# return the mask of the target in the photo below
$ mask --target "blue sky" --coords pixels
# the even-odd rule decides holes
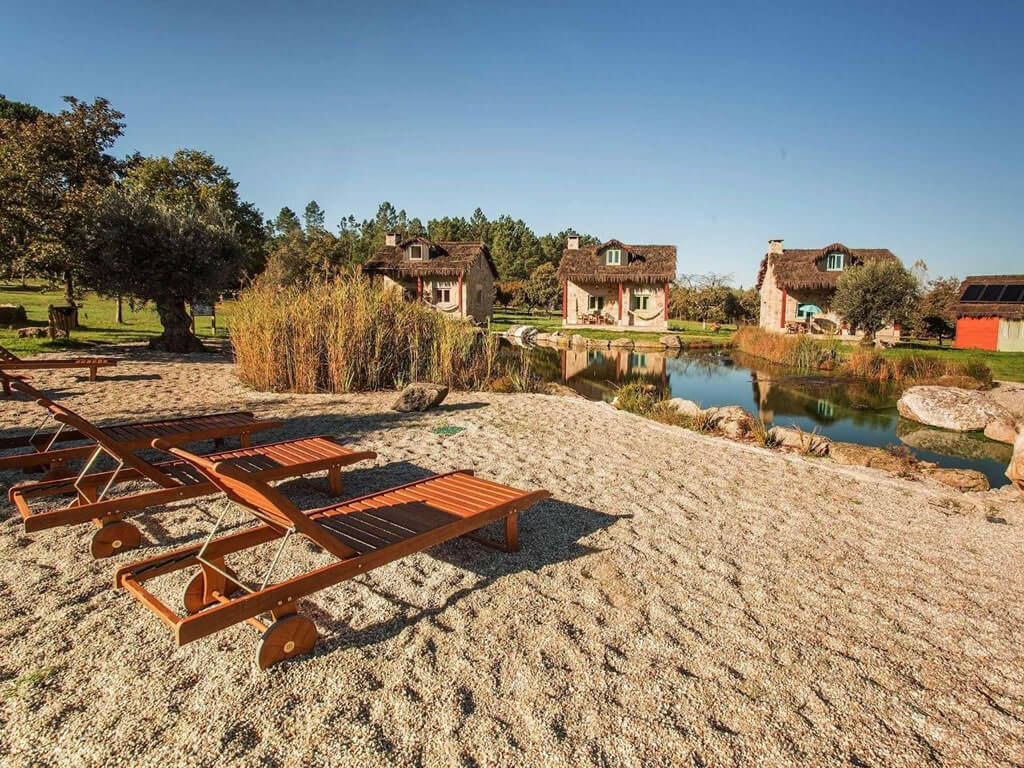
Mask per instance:
[[[911,2],[536,4],[472,2],[463,4],[202,2],[0,2],[0,93],[53,111],[63,95],[104,96],[126,114],[127,132],[117,151],[168,155],[180,146],[207,150],[233,171],[242,195],[271,216],[284,204],[300,210],[310,198],[320,202],[332,223],[351,212],[364,219],[385,199],[421,218],[471,213],[478,205],[491,217],[507,212],[525,219],[538,234],[571,226],[607,238],[678,245],[680,271],[732,273],[736,283],[751,284],[769,239],[782,236],[789,247],[820,247],[837,240],[853,247],[889,247],[908,265],[923,258],[934,275],[1024,271],[1018,228],[1024,218],[1024,63],[1024,4]]]

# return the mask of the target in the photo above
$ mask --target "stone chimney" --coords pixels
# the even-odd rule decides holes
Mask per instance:
[[[567,246],[569,250],[578,250],[580,243],[580,236],[577,234],[570,234],[568,237],[568,244]]]
[[[390,232],[386,233],[385,240],[385,246],[397,246],[398,242],[398,233]]]
[[[783,253],[783,247],[784,239],[773,239],[769,241],[769,248],[768,253],[773,254],[779,254]]]

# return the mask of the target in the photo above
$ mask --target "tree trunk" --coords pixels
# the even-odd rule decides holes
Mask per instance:
[[[74,307],[76,306],[74,299],[74,282],[72,272],[69,270],[64,272],[65,292],[65,299],[67,306]]]
[[[123,304],[122,297],[119,293],[116,298],[115,317],[115,323],[119,324],[123,324]]]
[[[203,343],[191,332],[191,319],[185,307],[185,299],[177,298],[165,298],[156,300],[156,307],[163,330],[162,335],[151,339],[149,343],[150,348],[154,350],[176,353],[189,353],[206,351]]]

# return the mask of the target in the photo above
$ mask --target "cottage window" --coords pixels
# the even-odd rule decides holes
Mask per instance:
[[[638,288],[633,290],[631,301],[631,310],[636,310],[645,311],[649,309],[649,305],[651,294],[651,288]]]
[[[842,271],[844,267],[844,254],[840,252],[835,252],[827,254],[826,258],[826,271]]]
[[[451,302],[452,283],[439,283],[438,282],[436,292],[437,297],[436,302],[446,304]]]
[[[606,250],[606,265],[612,266],[613,265],[621,265],[621,249],[615,248]]]
[[[593,312],[596,311],[598,312],[603,311],[605,302],[605,296],[594,296],[592,295],[588,297],[588,310]]]
[[[409,256],[410,260],[422,260],[423,257],[422,252],[422,245],[412,245],[409,249]]]

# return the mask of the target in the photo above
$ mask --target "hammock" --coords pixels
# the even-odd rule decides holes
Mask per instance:
[[[649,314],[644,314],[638,311],[631,309],[627,311],[635,317],[645,321],[649,321],[657,318],[662,315],[664,311],[664,307],[660,307]]]

